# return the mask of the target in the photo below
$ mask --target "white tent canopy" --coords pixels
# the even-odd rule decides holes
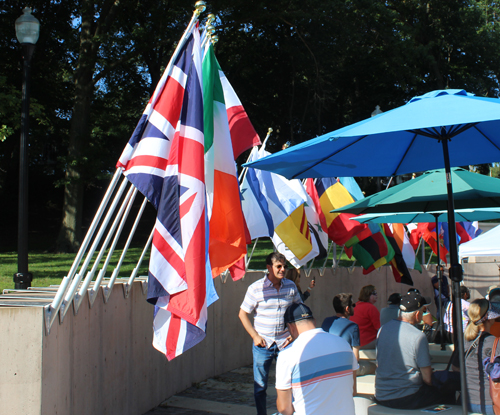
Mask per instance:
[[[476,238],[468,242],[459,245],[459,254],[460,262],[464,257],[481,256],[500,256],[500,225],[499,225],[482,234]]]

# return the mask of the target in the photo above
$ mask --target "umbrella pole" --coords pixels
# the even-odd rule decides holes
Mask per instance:
[[[458,351],[460,367],[461,393],[462,407],[464,415],[468,415],[468,403],[464,347],[464,335],[463,330],[460,291],[460,283],[463,279],[463,271],[458,259],[458,252],[456,240],[456,227],[454,209],[454,202],[448,144],[448,139],[445,128],[441,127],[441,132],[446,178],[448,201],[448,226],[450,250],[450,262],[451,264],[449,272],[453,288],[453,317],[456,323],[456,337],[455,350]]]
[[[442,276],[440,262],[440,248],[438,228],[439,224],[438,219],[438,214],[435,214],[435,221],[437,241],[437,274],[439,287],[438,294],[439,321],[439,325],[441,342],[441,350],[445,350],[444,337],[443,315],[442,304]]]

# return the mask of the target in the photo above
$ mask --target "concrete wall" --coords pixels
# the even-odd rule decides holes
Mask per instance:
[[[247,286],[262,276],[260,272],[249,272],[242,281],[222,283],[218,277],[215,282],[220,299],[209,308],[207,338],[197,346],[170,362],[152,347],[152,329],[153,307],[147,303],[139,283],[135,283],[128,298],[124,298],[121,285],[116,285],[108,303],[104,303],[100,294],[91,309],[85,299],[76,316],[69,310],[62,324],[55,322],[49,335],[44,335],[43,308],[0,308],[0,414],[49,415],[59,414],[78,415],[99,414],[142,415],[169,397],[205,379],[241,366],[251,364],[251,340],[242,327],[237,316]],[[362,286],[373,283],[379,294],[377,307],[385,307],[388,295],[394,292],[404,292],[409,287],[395,282],[389,266],[365,276],[357,266],[351,274],[347,269],[327,270],[322,277],[314,270],[311,276],[316,278],[316,287],[308,301],[320,326],[325,317],[333,314],[331,303],[332,297],[339,292],[352,292],[356,299]],[[412,273],[415,286],[428,296],[433,295],[429,278],[435,273],[434,272]],[[307,287],[309,280],[303,276],[302,286]]]

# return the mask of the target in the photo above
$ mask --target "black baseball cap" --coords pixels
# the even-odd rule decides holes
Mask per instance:
[[[419,310],[422,307],[431,303],[430,298],[422,296],[419,292],[415,292],[413,291],[403,295],[401,301],[400,306],[400,310],[404,312],[411,312]]]
[[[289,306],[285,312],[284,317],[284,321],[285,325],[290,323],[294,323],[301,320],[312,319],[314,318],[311,309],[303,303],[297,304],[299,303],[294,303]]]
[[[401,301],[402,295],[398,293],[394,293],[390,295],[388,299],[388,304],[395,305],[399,305]]]
[[[417,289],[415,288],[411,288],[408,290],[408,294],[417,294],[421,296],[426,302],[422,305],[430,305],[432,301],[431,301],[430,297],[426,297],[422,296],[421,292]]]

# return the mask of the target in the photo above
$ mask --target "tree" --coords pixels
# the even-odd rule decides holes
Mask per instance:
[[[109,107],[108,98],[114,99],[115,91],[109,89],[119,87],[129,75],[133,75],[143,90],[134,89],[138,97],[144,98],[146,80],[141,73],[145,61],[151,71],[152,78],[159,79],[161,63],[150,56],[159,48],[162,56],[166,42],[170,47],[172,38],[168,36],[163,37],[161,30],[164,21],[169,21],[169,12],[178,13],[169,1],[150,1],[142,2],[105,0],[99,1],[83,0],[79,2],[78,14],[81,18],[79,37],[78,60],[74,77],[75,92],[66,165],[62,227],[58,237],[57,249],[61,251],[77,250],[81,236],[83,195],[85,178],[82,174],[88,166],[90,153],[88,144],[93,133],[92,107],[95,102],[96,94],[100,94],[102,104]],[[171,29],[177,35],[179,31],[177,25],[169,24],[165,29]],[[138,119],[142,104],[133,113],[134,118]],[[124,104],[123,88],[118,101]],[[119,108],[115,106],[114,110],[122,113],[123,107]],[[130,73],[123,72],[123,64],[127,69]],[[113,110],[105,112],[108,118]],[[144,57],[144,62],[139,60],[140,56]],[[109,148],[107,143],[103,146]]]

